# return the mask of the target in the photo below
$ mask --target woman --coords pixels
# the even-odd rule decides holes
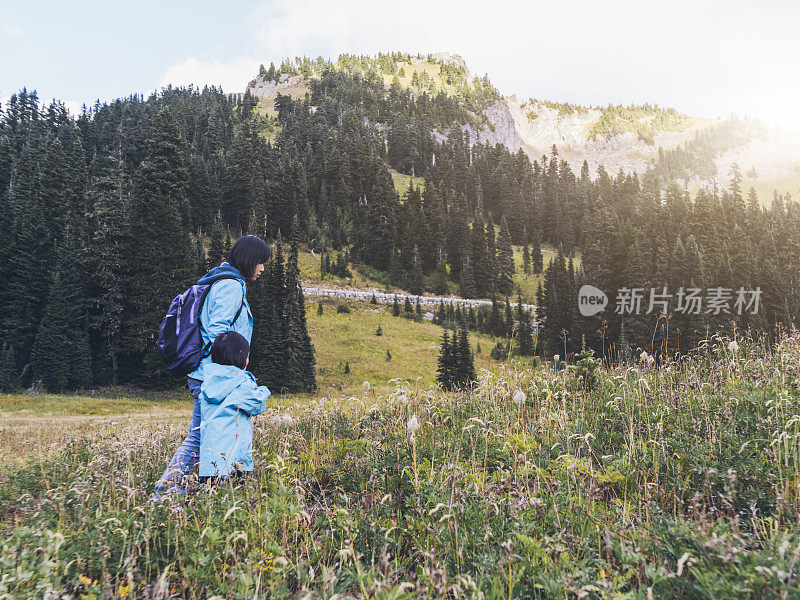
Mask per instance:
[[[250,343],[253,329],[253,316],[246,298],[246,280],[255,281],[263,271],[265,262],[271,257],[271,249],[261,238],[247,234],[236,241],[224,262],[213,268],[197,282],[201,284],[225,274],[230,277],[215,282],[210,288],[200,313],[201,334],[204,347],[213,342],[218,335],[226,331],[234,331],[240,334]],[[201,410],[199,400],[200,389],[204,379],[203,368],[212,362],[210,355],[204,357],[195,371],[188,375],[187,384],[194,400],[190,429],[186,437],[177,450],[155,487],[154,500],[160,500],[164,493],[185,494],[185,478],[193,469],[199,461]]]

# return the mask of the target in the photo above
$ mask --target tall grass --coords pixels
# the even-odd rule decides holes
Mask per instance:
[[[270,411],[256,421],[254,477],[213,490],[198,487],[186,500],[159,506],[147,501],[152,485],[184,431],[171,426],[129,427],[117,433],[74,442],[55,459],[31,461],[0,475],[1,544],[0,555],[0,597],[255,598],[415,597],[526,598],[736,598],[799,597],[800,497],[800,335],[786,336],[773,353],[741,339],[739,351],[731,352],[724,340],[711,340],[703,354],[656,368],[645,364],[605,371],[591,387],[579,368],[484,371],[475,389],[446,395],[434,388],[414,389],[400,380],[388,395],[373,392]],[[411,437],[408,424],[414,415],[420,426]]]

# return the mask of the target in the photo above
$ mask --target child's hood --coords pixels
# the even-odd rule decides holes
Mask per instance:
[[[222,365],[215,363],[210,363],[203,368],[204,380],[201,391],[207,401],[211,403],[220,403],[232,392],[243,383],[249,380],[255,381],[252,374],[240,368],[230,365]]]

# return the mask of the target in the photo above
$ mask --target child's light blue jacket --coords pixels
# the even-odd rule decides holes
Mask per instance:
[[[246,295],[246,283],[241,273],[234,267],[225,261],[218,266],[213,268],[199,280],[197,284],[203,284],[220,275],[228,275],[236,279],[223,279],[214,283],[208,293],[200,313],[201,335],[204,346],[209,343],[214,341],[219,334],[231,330],[241,334],[250,343],[253,330],[253,316]],[[195,371],[187,376],[199,380],[204,380],[204,370],[206,366],[212,363],[210,355],[203,358]],[[243,308],[234,322],[234,317],[241,307]]]
[[[236,470],[253,471],[252,449],[253,431],[252,418],[265,410],[267,398],[272,394],[266,386],[257,386],[254,376],[249,372],[234,366],[210,363],[205,366],[204,374],[205,378],[201,388],[199,398],[201,409],[199,476],[227,476]]]

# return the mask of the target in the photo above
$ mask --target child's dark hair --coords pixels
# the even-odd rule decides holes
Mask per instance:
[[[248,342],[241,334],[234,331],[227,331],[217,336],[212,346],[211,351],[212,362],[219,364],[235,366],[242,369],[246,369],[250,346]]]
[[[260,238],[254,235],[244,235],[236,241],[226,257],[227,262],[239,270],[246,279],[253,278],[257,264],[263,264],[271,257],[271,250],[267,244]]]

